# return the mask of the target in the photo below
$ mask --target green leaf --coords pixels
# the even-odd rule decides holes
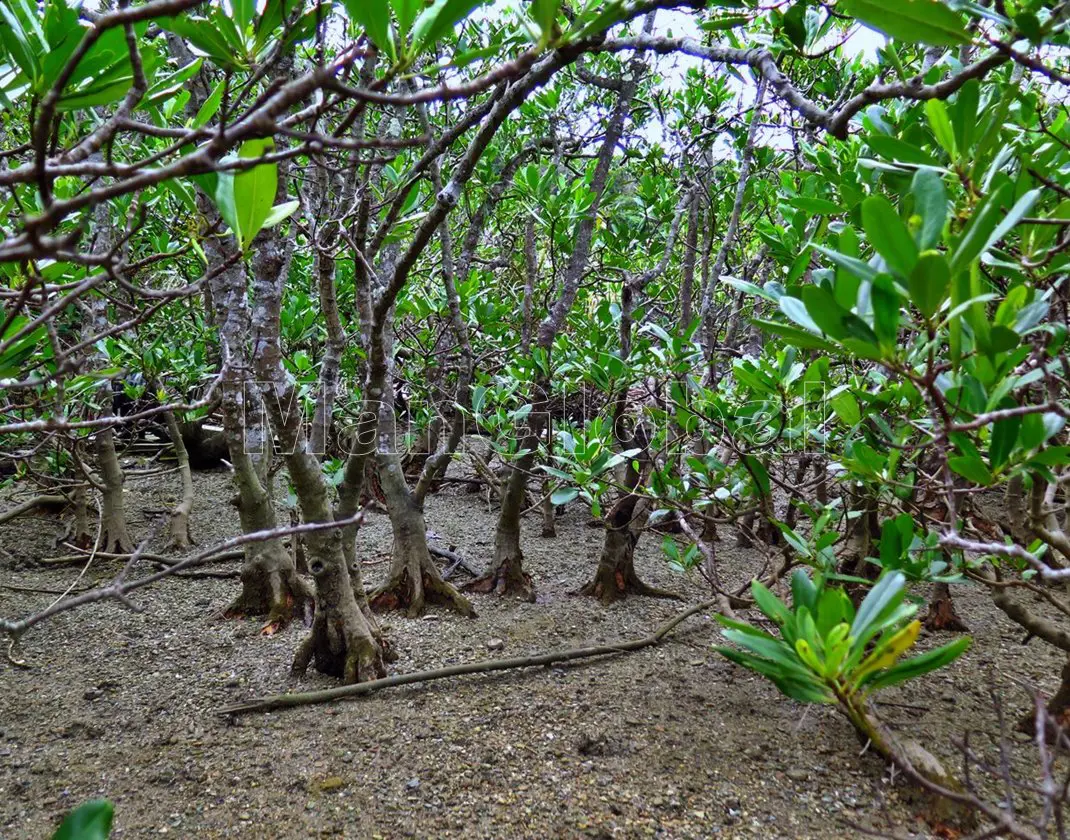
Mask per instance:
[[[437,42],[453,31],[456,24],[466,18],[477,7],[486,0],[436,0],[432,5],[424,9],[413,26],[413,40],[418,49]]]
[[[945,103],[938,99],[931,99],[926,101],[924,107],[927,119],[937,141],[952,160],[956,159],[956,141],[955,136]]]
[[[989,460],[993,468],[997,469],[1006,463],[1017,442],[1022,422],[1022,416],[1013,416],[996,421],[993,426],[989,447]]]
[[[908,280],[908,289],[913,304],[929,319],[938,311],[947,297],[950,286],[951,274],[947,261],[941,253],[934,251],[926,251],[919,258]]]
[[[533,0],[531,7],[531,15],[535,22],[538,26],[543,37],[548,39],[552,33],[554,22],[556,21],[560,5],[560,0]]]
[[[35,84],[40,73],[40,69],[37,62],[37,52],[31,44],[28,36],[24,28],[9,5],[5,2],[0,4],[0,18],[4,25],[0,26],[0,39],[11,57],[25,75],[31,84]]]
[[[822,332],[820,328],[809,314],[806,306],[802,300],[785,295],[779,300],[779,305],[784,314],[797,324],[814,333]]]
[[[186,82],[199,72],[203,64],[203,58],[198,58],[185,66],[163,78],[151,86],[140,104],[139,108],[160,103],[167,100],[184,88]]]
[[[802,605],[813,611],[819,594],[817,588],[804,569],[796,569],[792,576],[791,585],[793,600],[793,606],[796,610]]]
[[[233,180],[233,192],[239,239],[243,250],[247,249],[264,224],[273,207],[278,188],[277,163],[265,163],[235,174]],[[274,140],[267,138],[245,141],[239,149],[239,157],[247,159],[260,157],[274,150]]]
[[[767,587],[756,580],[751,583],[751,594],[759,610],[768,618],[781,628],[793,617],[788,609]]]
[[[908,163],[929,166],[936,166],[938,162],[930,153],[914,145],[896,137],[880,134],[870,134],[865,137],[866,144],[878,155],[888,160],[900,163]]]
[[[298,209],[300,202],[296,199],[272,207],[264,221],[262,227],[265,228],[271,228],[288,218]]]
[[[890,668],[881,672],[866,684],[867,693],[871,692],[918,677],[949,664],[960,656],[969,648],[972,640],[968,637],[963,637],[948,644],[901,662]]]
[[[889,3],[882,0],[840,0],[836,10],[853,16],[868,26],[896,39],[906,42],[917,42],[937,46],[953,46],[969,42],[970,38],[961,16],[939,0],[895,0]]]
[[[892,270],[905,277],[909,275],[917,259],[917,248],[907,227],[889,201],[881,195],[873,195],[862,202],[861,209],[863,227],[871,244],[884,259]]]
[[[826,335],[835,339],[842,339],[848,335],[848,331],[843,321],[848,312],[838,304],[833,294],[823,287],[817,286],[806,286],[801,291],[807,314],[815,325]]]
[[[200,176],[193,178],[212,198],[223,219],[227,224],[235,238],[240,243],[241,238],[240,225],[234,194],[234,173],[229,172],[209,173],[211,177],[205,176]]]
[[[947,214],[947,196],[942,177],[932,169],[920,169],[915,173],[912,183],[912,192],[914,199],[914,212],[922,219],[918,234],[918,245],[921,250],[929,249],[940,241]]]
[[[860,279],[873,281],[877,274],[877,270],[865,262],[857,258],[820,245],[813,245],[814,249],[826,256],[834,262]]]
[[[579,489],[574,487],[556,489],[551,496],[551,502],[555,505],[563,505],[575,499],[579,494]]]
[[[193,120],[192,128],[198,128],[202,127],[210,121],[215,115],[221,104],[223,95],[226,85],[226,79],[221,79],[216,85],[199,109]]]
[[[256,4],[253,0],[230,0],[234,15],[234,22],[238,28],[242,32],[252,23]]]
[[[859,405],[855,397],[848,391],[844,390],[829,399],[829,405],[840,420],[850,427],[854,426],[861,420],[861,413]]]
[[[996,242],[1000,239],[1026,215],[1039,195],[1041,190],[1032,190],[1023,195],[1004,216],[1002,208],[1011,198],[1014,188],[1012,183],[1007,182],[994,192],[988,195],[973,215],[951,258],[952,274],[956,274],[967,267],[972,261],[982,255]]]
[[[882,346],[886,347],[894,347],[897,341],[900,312],[900,295],[895,289],[892,278],[886,274],[880,274],[872,284],[871,293],[871,300],[874,317],[874,330]]]
[[[893,605],[901,601],[905,593],[905,576],[900,572],[894,571],[883,576],[868,594],[859,607],[851,627],[850,636],[857,640],[865,639],[880,615]]]
[[[830,352],[835,351],[835,345],[813,333],[793,326],[772,321],[757,319],[753,319],[752,323],[765,331],[782,337],[790,344],[801,349],[815,349]]]
[[[795,47],[801,51],[805,47],[807,36],[805,17],[806,17],[806,0],[801,0],[791,6],[784,15],[783,22],[784,32]]]
[[[51,840],[106,840],[110,834],[114,813],[113,804],[107,800],[93,800],[83,804],[66,817]]]
[[[836,203],[827,199],[820,198],[809,196],[794,196],[789,202],[791,206],[814,215],[836,215],[844,212],[842,207]]]
[[[961,154],[965,156],[970,149],[973,143],[974,130],[978,121],[978,108],[980,97],[980,82],[976,79],[970,79],[960,90],[951,109],[951,113],[957,147]]]
[[[810,671],[796,655],[795,651],[785,641],[768,636],[763,636],[732,629],[722,630],[723,636],[752,654],[780,666],[784,675],[799,679],[806,679],[811,677]]]
[[[233,68],[237,66],[234,48],[225,36],[210,22],[204,18],[180,17],[158,17],[156,21],[160,27],[177,35],[188,41],[194,47],[207,55],[218,65],[225,68]]]
[[[969,455],[965,456],[955,456],[948,459],[948,465],[955,472],[973,483],[984,486],[990,485],[993,480],[993,476],[984,462],[979,456]]]
[[[421,4],[421,0],[391,0],[391,4],[393,8],[398,21],[398,28],[402,39],[407,35],[420,8]]]
[[[350,19],[362,27],[373,44],[381,51],[387,54],[393,62],[397,60],[397,54],[390,30],[390,8],[387,0],[344,0],[344,5]]]

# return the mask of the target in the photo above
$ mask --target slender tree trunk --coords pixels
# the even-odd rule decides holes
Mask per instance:
[[[425,465],[420,484],[423,488],[419,494],[411,491],[406,481],[397,444],[393,391],[393,334],[391,326],[393,315],[391,310],[372,334],[368,395],[378,409],[378,443],[375,459],[393,533],[393,559],[386,581],[369,596],[373,609],[382,610],[404,609],[410,617],[422,615],[430,603],[445,606],[465,616],[474,617],[475,613],[470,603],[455,587],[443,580],[430,555],[423,512],[423,496],[431,480],[424,481],[431,467]]]
[[[102,515],[99,549],[109,553],[130,553],[135,546],[127,528],[123,495],[124,477],[115,448],[113,426],[104,428],[96,434],[94,441],[97,466],[101,475]],[[87,321],[83,330],[85,337],[102,334],[108,327],[107,301],[103,299],[91,299],[87,306]],[[101,204],[96,208],[97,247],[99,251],[106,253],[112,249],[112,222],[107,204]],[[102,390],[102,417],[112,417],[112,394],[110,386]]]
[[[394,452],[379,452],[376,457],[382,486],[386,499],[393,537],[393,559],[386,581],[370,597],[372,608],[380,610],[404,609],[412,617],[423,615],[428,605],[435,604],[446,607],[468,617],[475,617],[475,612],[468,600],[454,587],[443,579],[431,559],[428,548],[426,526],[421,505],[416,502],[408,488],[398,454]]]
[[[282,365],[281,318],[283,288],[288,275],[293,243],[283,229],[263,230],[254,242],[252,329],[256,338],[252,356],[275,431],[278,436],[304,520],[309,523],[334,521],[319,460],[310,450],[304,433],[301,406],[293,381]],[[310,570],[316,582],[315,614],[311,631],[298,650],[293,665],[293,674],[302,675],[312,661],[321,673],[342,677],[347,682],[364,681],[385,675],[384,646],[377,626],[369,620],[356,599],[344,550],[340,528],[308,532],[305,536]],[[280,172],[280,194],[285,197],[285,172]]]
[[[602,551],[593,579],[579,590],[580,594],[595,596],[607,604],[634,594],[658,597],[677,597],[672,594],[647,585],[640,580],[634,569],[634,551],[641,532],[635,527],[640,496],[637,492],[643,476],[637,471],[630,457],[625,468],[626,491],[613,506],[604,521],[605,537]],[[621,295],[621,318],[619,336],[621,361],[627,362],[631,354],[636,299],[649,282],[664,272],[669,264],[685,211],[698,197],[693,193],[685,193],[678,202],[662,257],[654,267],[639,275],[631,275],[623,283]],[[651,468],[649,450],[651,441],[640,416],[633,419],[634,429],[626,436],[629,389],[625,383],[613,397],[613,432],[616,449],[620,452],[638,446],[640,450],[639,459]]]
[[[238,509],[243,533],[274,529],[278,525],[266,477],[270,456],[270,440],[267,434],[260,399],[247,376],[249,328],[244,264],[240,260],[215,276],[211,283],[215,325],[224,349],[225,366],[221,385],[223,424],[237,492]],[[308,584],[297,575],[294,560],[279,538],[247,544],[241,576],[242,590],[224,612],[226,617],[267,616],[263,632],[270,635],[285,626],[297,615],[307,618],[313,607],[313,593]],[[203,247],[212,264],[219,265],[234,257],[236,249],[232,237],[206,237]],[[207,205],[202,195],[198,200]]]
[[[339,372],[345,337],[339,316],[335,286],[335,260],[328,250],[334,245],[332,240],[317,251],[314,269],[318,285],[320,305],[327,334],[325,350],[320,369],[319,388],[310,435],[310,445],[312,453],[321,456],[326,453],[330,427],[332,423],[333,409],[339,386]]]
[[[189,548],[192,543],[190,532],[190,516],[194,499],[194,491],[188,454],[177,422],[172,411],[167,411],[164,416],[165,423],[174,448],[181,482],[181,499],[172,511],[169,528],[172,547],[181,550]]]
[[[529,451],[512,465],[504,486],[495,535],[495,551],[493,559],[484,574],[464,587],[469,591],[505,595],[514,595],[528,601],[535,601],[535,591],[531,577],[524,571],[522,549],[520,544],[521,530],[521,517],[526,495],[528,475],[535,463],[540,442],[537,432],[526,437],[520,446]],[[542,414],[542,407],[536,406],[529,415],[529,422]]]
[[[123,497],[124,478],[114,445],[114,435],[111,428],[106,428],[96,435],[96,459],[103,483],[102,498],[102,518],[100,550],[109,553],[128,553],[133,551],[134,545],[127,528]]]

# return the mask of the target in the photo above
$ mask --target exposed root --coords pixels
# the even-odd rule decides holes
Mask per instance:
[[[310,633],[297,649],[290,676],[296,678],[303,677],[312,662],[320,673],[341,678],[348,684],[383,678],[386,672],[382,645],[374,636],[356,605],[350,600],[348,608],[330,607],[317,610]]]
[[[632,595],[674,600],[683,600],[679,594],[648,585],[639,579],[633,569],[625,571],[612,568],[604,568],[600,567],[592,580],[575,592],[577,595],[597,597],[603,604],[607,605],[623,600]]]
[[[1058,743],[1060,736],[1070,730],[1070,658],[1062,668],[1060,685],[1054,696],[1047,703],[1044,717],[1045,733],[1045,740],[1050,744]],[[1035,710],[1030,710],[1019,721],[1016,726],[1016,730],[1035,738],[1037,734],[1037,714]]]
[[[265,558],[257,558],[247,562],[241,573],[243,588],[241,594],[223,612],[224,618],[230,619],[251,616],[266,616],[267,620],[261,631],[261,635],[272,635],[285,627],[296,617],[300,617],[306,625],[312,622],[314,607],[314,594],[310,585],[300,577],[290,563],[274,564],[275,568],[268,568],[269,560]]]
[[[433,566],[429,570],[421,569],[420,575],[411,575],[407,564],[391,575],[385,584],[371,594],[369,598],[372,609],[379,612],[404,609],[409,617],[417,617],[424,614],[428,605],[434,604],[448,608],[466,617],[474,618],[476,614],[470,602],[455,587],[443,580]]]
[[[462,591],[478,593],[515,596],[529,602],[534,602],[536,598],[532,577],[524,571],[518,557],[496,563],[483,575],[465,585]]]
[[[634,568],[634,549],[638,536],[625,528],[607,528],[605,544],[593,579],[574,594],[597,597],[604,604],[611,604],[624,599],[631,595],[677,600],[682,600],[680,595],[648,585],[640,580]]]
[[[929,604],[929,610],[923,621],[925,627],[932,631],[969,632],[969,628],[962,620],[957,613],[947,583],[937,583],[934,587],[933,594]]]
[[[99,544],[99,550],[105,553],[126,554],[133,553],[134,545],[123,520],[112,517],[108,517],[111,521],[106,520],[101,532],[101,538]]]

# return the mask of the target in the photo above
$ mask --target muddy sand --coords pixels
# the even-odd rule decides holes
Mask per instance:
[[[718,625],[705,613],[691,619],[663,646],[566,666],[454,679],[386,691],[355,701],[235,718],[216,713],[226,703],[285,690],[293,651],[306,630],[299,622],[273,637],[261,637],[257,621],[217,618],[239,589],[237,579],[174,579],[135,595],[141,613],[108,603],[66,613],[30,632],[20,649],[28,669],[0,661],[0,838],[47,838],[64,813],[86,799],[106,796],[116,803],[115,839],[170,835],[194,838],[560,838],[663,837],[841,838],[862,836],[858,825],[910,837],[931,836],[909,794],[876,758],[862,750],[849,725],[831,708],[804,706],[782,697],[771,684],[717,656]],[[390,673],[642,636],[682,608],[677,602],[637,598],[608,607],[572,594],[592,573],[602,538],[581,509],[571,506],[558,521],[558,538],[541,539],[536,515],[525,520],[523,549],[540,595],[536,604],[473,595],[479,618],[468,620],[442,612],[411,620],[395,614],[383,618],[400,656]],[[994,609],[985,593],[964,585],[954,588],[959,614],[983,634],[960,661],[909,688],[886,691],[885,718],[954,763],[953,740],[969,729],[974,748],[991,751],[998,727],[989,692],[995,687],[1015,717],[1030,701],[1010,676],[1053,691],[1062,662],[1052,648],[1037,642],[1022,647],[1022,632]],[[57,517],[44,512],[7,523],[0,531],[0,616],[15,617],[46,606],[55,596],[9,588],[64,589],[80,572],[75,566],[41,568],[37,561],[64,553],[53,544],[63,527]],[[492,552],[494,513],[479,496],[445,492],[428,500],[427,526],[478,568]],[[195,473],[194,537],[203,548],[239,532],[227,474]],[[134,533],[144,536],[175,500],[174,475],[129,479],[126,506]],[[636,556],[642,578],[697,603],[705,594],[700,581],[672,573],[654,535],[645,535]],[[359,537],[368,586],[386,572],[391,533],[385,516],[373,515]],[[727,575],[741,582],[757,568],[756,556],[725,541],[717,546]],[[1015,770],[1032,778],[1035,753],[1016,735]],[[80,583],[106,582],[118,567],[98,559]],[[328,687],[336,681],[309,673],[301,688]],[[928,635],[923,647],[948,640]]]

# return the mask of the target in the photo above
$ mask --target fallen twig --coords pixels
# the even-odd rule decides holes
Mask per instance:
[[[469,565],[463,557],[455,552],[432,545],[429,545],[429,551],[432,555],[439,556],[453,564],[443,573],[443,579],[447,580],[455,574],[458,568],[462,569],[473,577],[477,577],[478,573]]]
[[[663,624],[652,633],[641,638],[603,645],[568,649],[488,661],[467,663],[413,673],[396,675],[370,681],[310,692],[296,692],[253,699],[221,708],[218,714],[243,714],[316,704],[362,696],[390,687],[426,682],[458,676],[548,665],[561,662],[619,653],[631,652],[658,644],[680,623],[699,612],[716,606],[716,600],[708,600],[690,607]]]
[[[0,588],[18,592],[38,594],[61,595],[86,591],[94,587],[91,586],[68,590],[64,590],[52,588],[35,587],[21,586],[13,584],[0,584]]]
[[[41,495],[28,500],[10,509],[0,513],[0,525],[38,507],[56,507],[69,505],[70,501],[67,497],[58,495]]]

